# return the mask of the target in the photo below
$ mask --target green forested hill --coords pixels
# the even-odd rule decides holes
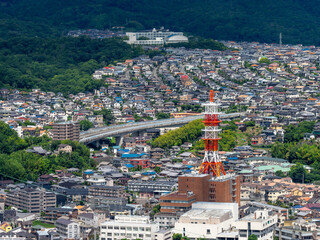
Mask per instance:
[[[91,39],[82,37],[78,38],[64,37],[43,38],[33,37],[18,37],[7,40],[0,40],[0,88],[4,87],[25,89],[40,88],[45,91],[61,92],[65,94],[91,91],[98,88],[103,85],[103,81],[93,80],[91,76],[95,69],[106,65],[116,60],[123,60],[141,55],[143,52],[141,48],[133,47],[118,39],[103,39],[105,40]]]
[[[152,0],[89,0],[85,1],[79,0],[0,0],[0,30],[2,37],[25,35],[34,35],[41,36],[45,34],[52,34],[59,35],[68,30],[78,28],[95,28],[102,29],[120,25],[142,29],[164,26],[173,30],[178,30],[205,37],[211,37],[215,39],[234,40],[240,41],[245,40],[249,41],[276,42],[281,31],[284,43],[299,43],[320,45],[320,14],[318,1],[312,0],[227,0],[223,1],[215,0],[164,0],[160,1]]]

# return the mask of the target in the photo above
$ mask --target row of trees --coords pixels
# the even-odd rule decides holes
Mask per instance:
[[[170,131],[164,135],[160,136],[152,142],[152,146],[155,147],[165,148],[169,148],[173,146],[179,146],[185,142],[189,141],[193,141],[201,136],[201,129],[204,128],[204,124],[202,123],[200,119],[199,120],[195,120],[180,128]]]
[[[201,131],[204,127],[203,121],[199,119],[191,122],[184,126],[175,130],[169,132],[159,137],[152,142],[153,147],[169,148],[173,146],[179,146],[185,142],[190,141],[194,141],[198,139],[202,135]],[[219,142],[219,150],[225,151],[229,151],[233,149],[236,145],[236,133],[235,131],[237,127],[234,122],[230,122],[230,124],[223,128],[223,132],[219,135],[222,139]],[[199,150],[204,150],[204,140],[200,140],[195,142],[194,149]]]

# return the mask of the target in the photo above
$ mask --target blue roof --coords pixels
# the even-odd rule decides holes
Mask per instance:
[[[133,168],[134,166],[131,164],[125,164],[125,166],[129,168]]]
[[[238,160],[238,157],[228,157],[228,160]]]
[[[83,174],[91,174],[95,173],[91,170],[87,170],[83,172],[85,173]]]
[[[146,176],[150,175],[154,175],[157,173],[153,171],[149,171],[151,172],[143,172],[142,175],[146,175]]]
[[[193,166],[190,165],[186,165],[189,169],[193,167]]]
[[[147,153],[135,154],[137,153],[124,153],[120,156],[123,158],[139,158]]]
[[[304,207],[300,205],[296,205],[292,207],[298,209]]]

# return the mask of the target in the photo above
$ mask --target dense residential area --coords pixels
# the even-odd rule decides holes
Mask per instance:
[[[151,51],[156,54],[144,55],[107,64],[92,71],[92,79],[103,83],[101,87],[91,91],[72,94],[44,91],[38,88],[28,90],[1,88],[0,93],[0,163],[0,189],[0,238],[33,239],[98,239],[103,240],[126,239],[220,239],[247,239],[254,235],[261,239],[318,239],[320,235],[320,196],[319,192],[320,170],[319,162],[320,150],[319,144],[320,130],[319,116],[320,106],[319,84],[320,72],[319,60],[320,48],[313,46],[269,44],[225,41],[226,51],[177,47],[143,46],[145,52]],[[209,101],[209,89],[214,89],[214,101],[219,104],[219,111],[226,115],[219,123],[220,129],[219,155],[227,174],[213,183],[206,174],[197,174],[206,152],[201,130],[206,126],[198,119],[183,126],[159,127],[117,136],[105,137],[85,145],[81,140],[86,131],[102,130],[107,127],[124,128],[138,123],[145,124],[155,120],[178,119],[201,115],[205,110],[202,104]],[[75,31],[69,34],[81,34]]]

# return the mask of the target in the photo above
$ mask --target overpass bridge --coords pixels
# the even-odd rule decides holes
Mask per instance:
[[[179,126],[186,124],[191,121],[204,118],[203,114],[195,116],[180,118],[174,118],[158,120],[149,121],[132,123],[123,124],[119,125],[115,125],[106,127],[94,128],[87,131],[82,131],[80,134],[80,142],[87,144],[98,141],[107,137],[113,137],[120,136],[134,132],[142,131],[147,129],[168,127]],[[228,114],[221,114],[220,117],[222,119],[227,119],[236,118],[241,116],[245,113],[232,113]]]

